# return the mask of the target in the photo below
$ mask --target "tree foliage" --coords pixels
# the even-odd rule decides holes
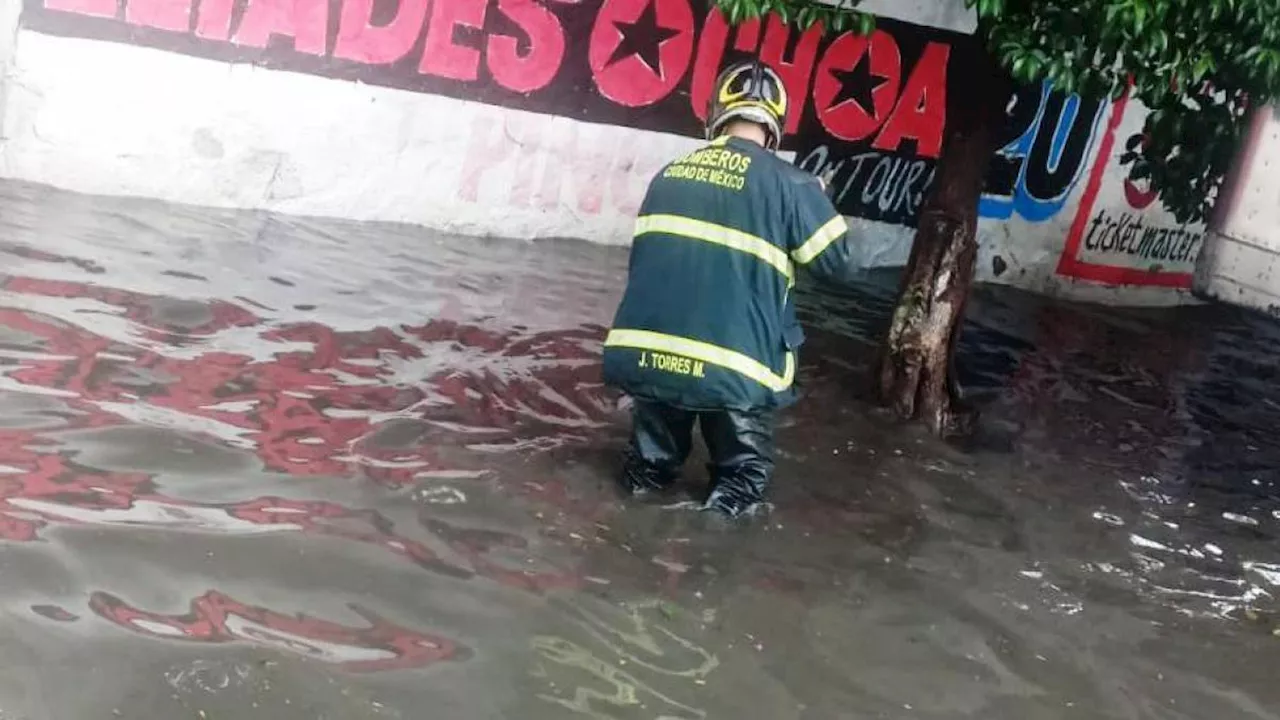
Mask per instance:
[[[1049,80],[1057,90],[1096,97],[1129,94],[1149,109],[1143,142],[1123,156],[1133,180],[1147,179],[1179,222],[1195,222],[1208,216],[1241,137],[1249,104],[1263,104],[1280,95],[1280,0],[965,0],[966,6],[977,13],[979,40],[1013,78],[1021,84]],[[857,10],[857,0],[715,0],[732,23],[776,12],[784,19],[808,26],[819,22],[836,31],[851,27],[862,33],[872,30],[874,18]]]
[[[852,29],[862,34],[870,34],[875,28],[875,16],[856,10],[862,0],[831,0],[827,2],[820,0],[715,0],[728,22],[735,25],[744,21],[776,13],[785,22],[793,22],[805,29],[819,23],[836,32]]]

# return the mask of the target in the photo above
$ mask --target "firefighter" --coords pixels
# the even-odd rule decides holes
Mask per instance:
[[[667,489],[678,479],[691,448],[694,425],[698,424],[710,455],[710,485],[701,508],[735,518],[753,512],[762,502],[774,468],[774,423],[777,412],[795,401],[796,354],[804,337],[795,315],[793,287],[800,268],[831,279],[842,279],[850,262],[846,223],[825,193],[823,181],[776,156],[790,100],[778,73],[757,60],[732,63],[717,78],[705,125],[709,144],[667,165],[651,182],[636,220],[626,288],[604,345],[604,382],[633,398],[632,433],[623,461],[623,488],[634,495]]]

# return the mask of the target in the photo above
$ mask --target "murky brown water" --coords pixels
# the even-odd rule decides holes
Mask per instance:
[[[1280,382],[1280,329],[1222,308],[1143,314],[1053,306],[1023,295],[985,290],[976,300],[962,360],[969,386],[987,398],[986,431],[974,448],[949,448],[894,425],[858,398],[889,296],[879,285],[803,296],[813,338],[804,358],[805,397],[781,431],[782,458],[770,515],[737,528],[712,526],[673,496],[665,505],[621,502],[610,478],[626,431],[625,407],[598,384],[598,346],[624,279],[625,252],[567,242],[523,243],[443,237],[415,229],[312,221],[74,196],[13,183],[0,185],[0,661],[0,719],[163,718],[630,718],[700,720],[704,718],[1277,718],[1280,590]]]

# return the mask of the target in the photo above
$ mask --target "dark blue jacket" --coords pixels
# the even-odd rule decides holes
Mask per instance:
[[[850,260],[846,223],[823,191],[818,179],[748,140],[724,137],[666,166],[651,183],[638,215],[631,252],[628,284],[604,347],[604,382],[632,396],[693,410],[724,409],[757,410],[778,408],[793,402],[796,353],[804,338],[795,316],[793,290],[797,270],[804,267],[827,277],[842,277]]]

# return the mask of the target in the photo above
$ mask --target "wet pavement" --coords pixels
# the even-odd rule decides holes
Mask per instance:
[[[521,242],[445,237],[406,227],[361,225],[93,198],[8,182],[0,187],[0,720],[128,718],[613,718],[620,719],[789,718],[1280,718],[1280,545],[1280,326],[1219,306],[1146,313],[1066,306],[1005,290],[981,289],[974,300],[960,360],[966,387],[986,404],[982,436],[966,447],[947,446],[892,423],[866,400],[866,371],[892,300],[886,279],[867,275],[857,287],[801,294],[810,340],[802,360],[803,400],[785,419],[772,511],[738,527],[718,527],[687,507],[702,481],[695,457],[682,492],[656,503],[622,501],[611,482],[626,429],[626,405],[599,385],[598,349],[625,276],[626,251],[566,241]]]

